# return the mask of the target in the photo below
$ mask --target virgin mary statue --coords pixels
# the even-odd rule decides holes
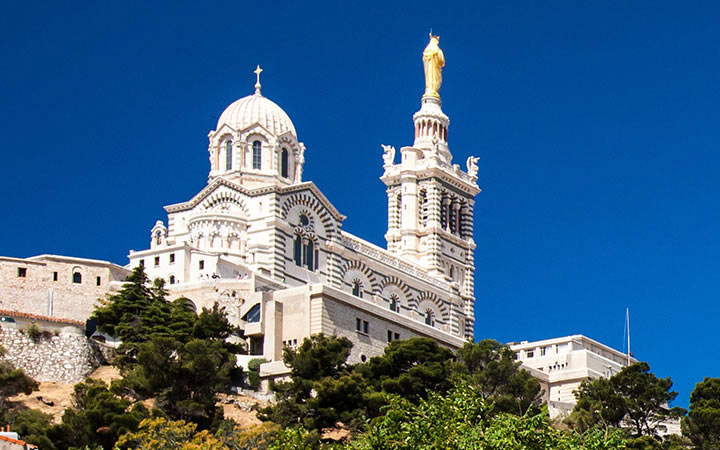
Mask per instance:
[[[430,41],[423,52],[423,61],[425,76],[425,91],[424,95],[439,97],[439,91],[442,81],[442,68],[445,64],[444,56],[442,51],[439,47],[439,36],[430,35]]]

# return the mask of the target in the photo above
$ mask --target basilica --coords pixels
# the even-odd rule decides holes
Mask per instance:
[[[448,140],[449,118],[443,111],[440,90],[444,57],[436,36],[432,36],[422,56],[426,82],[419,109],[413,116],[415,140],[407,146],[378,145],[378,162],[382,164],[381,179],[386,186],[388,213],[385,249],[342,230],[344,217],[312,181],[303,180],[306,147],[288,114],[263,94],[258,65],[254,92],[231,103],[220,115],[215,129],[209,132],[209,173],[207,185],[192,198],[166,206],[167,221],[158,220],[150,230],[149,249],[129,252],[129,263],[123,267],[105,261],[50,255],[22,258],[0,257],[0,315],[51,324],[63,321],[82,327],[94,310],[97,300],[118,289],[132,268],[142,265],[150,279],[163,279],[172,298],[187,297],[197,310],[217,304],[224,307],[230,320],[244,331],[247,354],[238,356],[238,363],[246,367],[251,359],[262,358],[261,375],[267,379],[288,374],[282,360],[283,348],[297,346],[303,339],[317,333],[347,337],[354,345],[348,362],[356,363],[381,353],[388,342],[419,336],[431,338],[453,350],[474,338],[474,268],[473,209],[477,193],[477,157],[468,157],[464,169],[453,162]]]
[[[434,35],[423,55],[427,87],[414,117],[414,143],[397,149],[383,144],[381,179],[387,187],[388,209],[387,248],[382,248],[342,230],[343,216],[311,181],[302,180],[306,148],[286,111],[262,94],[259,65],[254,93],[231,103],[220,116],[215,130],[210,131],[208,150],[210,168],[207,186],[190,199],[166,206],[167,222],[158,220],[150,231],[150,249],[129,253],[129,268],[142,264],[150,278],[163,278],[172,295],[190,298],[198,309],[217,303],[225,308],[231,320],[245,331],[248,351],[239,361],[262,357],[269,362],[261,366],[261,374],[272,377],[287,373],[281,359],[284,346],[296,346],[305,338],[316,333],[348,337],[354,344],[349,362],[359,362],[382,352],[387,342],[418,336],[429,337],[450,348],[457,348],[473,338],[474,314],[474,262],[473,217],[474,197],[478,194],[476,158],[468,158],[466,171],[453,163],[448,140],[449,117],[443,113],[439,89],[444,58]]]

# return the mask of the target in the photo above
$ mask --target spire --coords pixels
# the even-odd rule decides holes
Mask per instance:
[[[255,94],[260,95],[262,95],[261,94],[260,73],[264,70],[258,65],[255,71],[253,72],[257,75],[256,76],[255,93]]]

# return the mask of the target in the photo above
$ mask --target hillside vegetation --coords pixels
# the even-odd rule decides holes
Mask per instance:
[[[317,335],[304,340],[296,349],[285,348],[283,359],[291,370],[289,380],[271,384],[278,402],[256,406],[258,421],[243,402],[243,414],[235,414],[238,398],[230,396],[230,387],[243,384],[243,372],[234,366],[235,354],[242,351],[242,332],[230,324],[222,308],[204,309],[197,314],[186,298],[169,302],[161,280],[150,283],[141,268],[136,268],[121,291],[107,299],[94,313],[99,329],[122,340],[115,359],[116,377],[90,378],[72,387],[68,400],[56,402],[65,407],[61,415],[34,403],[38,395],[53,403],[51,394],[31,394],[39,384],[5,362],[0,362],[0,415],[26,440],[45,450],[90,449],[194,449],[198,450],[281,449],[529,449],[593,450],[618,449],[720,449],[720,379],[707,379],[694,390],[689,411],[666,407],[675,397],[670,379],[656,379],[645,362],[628,367],[611,378],[585,382],[579,390],[577,407],[565,422],[551,424],[541,401],[540,384],[515,361],[514,351],[492,339],[468,344],[454,353],[429,339],[419,338],[391,342],[382,354],[356,366],[346,363],[352,344],[345,338]],[[658,436],[666,419],[682,417],[686,438]]]

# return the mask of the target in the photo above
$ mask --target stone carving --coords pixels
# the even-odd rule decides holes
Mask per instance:
[[[468,157],[466,162],[467,166],[467,171],[469,175],[473,177],[477,176],[478,170],[477,162],[480,158],[471,156],[469,157]]]
[[[298,151],[296,151],[296,162],[295,179],[295,183],[300,183],[302,180],[302,173],[304,162],[304,154],[305,148],[301,145]]]
[[[395,155],[396,151],[394,146],[387,145],[381,144],[381,148],[382,147],[384,151],[383,156],[384,166],[389,166],[394,164]]]

